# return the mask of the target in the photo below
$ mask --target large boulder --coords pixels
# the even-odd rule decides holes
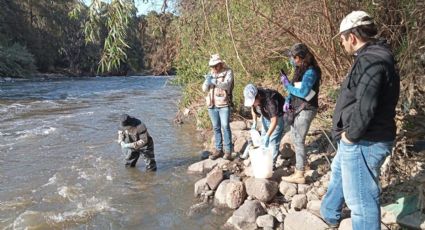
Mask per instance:
[[[224,177],[223,172],[223,170],[218,167],[216,167],[208,173],[206,177],[206,183],[209,187],[210,189],[215,190],[221,182],[222,181]]]
[[[243,152],[247,145],[247,143],[250,137],[250,133],[248,131],[240,130],[233,131],[233,129],[232,128],[233,144],[233,148],[234,152],[244,153]]]
[[[220,206],[226,206],[227,187],[227,184],[231,182],[230,181],[228,178],[227,180],[223,180],[218,187],[215,193],[214,200],[215,205]]]
[[[252,201],[246,200],[243,205],[239,207],[227,221],[227,224],[237,229],[244,230],[257,229],[257,226],[256,221],[259,215],[260,216],[266,214],[266,212],[259,201],[254,200]]]
[[[194,193],[195,197],[198,197],[203,192],[209,190],[209,188],[206,182],[207,182],[207,179],[205,178],[203,178],[199,180],[195,183],[194,188]]]
[[[242,205],[247,196],[247,194],[243,182],[239,181],[231,180],[231,182],[227,185],[227,189],[226,204],[229,208],[234,209],[236,209]]]
[[[289,213],[286,215],[284,223],[284,229],[287,230],[322,230],[328,228],[328,225],[322,220],[320,218],[305,210],[301,210],[303,211]]]
[[[228,207],[232,209],[235,209],[242,205],[246,197],[246,193],[245,188],[243,182],[235,180],[231,180],[227,179],[222,182],[218,187],[216,192],[214,201],[216,205],[220,206],[224,206]]]
[[[219,158],[215,160],[208,159],[201,161],[197,162],[193,164],[188,167],[188,173],[205,173],[211,171],[214,167],[219,166],[217,167],[222,167],[230,162],[229,160],[226,160],[222,158]]]
[[[278,186],[277,182],[265,179],[260,179],[250,177],[252,178],[248,178],[245,182],[246,189],[248,195],[263,202],[267,202],[273,199],[276,194],[277,194],[278,190]]]

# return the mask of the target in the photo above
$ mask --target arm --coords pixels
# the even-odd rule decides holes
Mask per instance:
[[[380,63],[373,61],[364,58],[364,60],[360,62],[359,69],[364,70],[362,74],[358,76],[358,79],[353,79],[357,82],[357,86],[355,94],[356,100],[351,113],[351,117],[349,127],[343,134],[350,142],[358,142],[366,130],[370,122],[374,117],[377,110],[380,91],[382,85],[385,77],[385,71]]]
[[[254,110],[254,106],[251,107],[251,111],[253,122],[254,123],[256,123],[257,119],[257,114]]]
[[[287,89],[288,92],[293,95],[301,98],[305,98],[309,93],[314,85],[317,79],[316,73],[315,73],[313,69],[309,69],[304,73],[303,78],[301,84],[301,88],[297,88],[291,84],[288,84],[286,89]]]
[[[122,147],[137,149],[141,148],[147,144],[148,142],[148,134],[146,126],[142,123],[137,127],[137,130],[138,140],[134,142],[128,143],[124,143],[123,141],[120,143]]]
[[[277,116],[273,116],[272,118],[271,116],[271,120],[270,118],[271,122],[269,128],[266,134],[267,136],[268,134],[269,138],[275,129],[277,125],[277,121],[278,117]]]
[[[203,92],[207,92],[209,90],[210,86],[208,80],[209,79],[205,79],[205,80],[202,86],[202,90]]]
[[[226,72],[226,76],[225,74],[224,81],[222,82],[216,82],[216,87],[223,89],[227,91],[230,91],[230,88],[233,81],[233,73],[231,69],[227,69]]]

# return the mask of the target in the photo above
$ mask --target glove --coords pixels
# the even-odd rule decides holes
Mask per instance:
[[[124,132],[120,130],[118,132],[118,137],[117,142],[120,143],[124,140]]]
[[[212,85],[212,75],[210,74],[208,74],[204,76],[205,78],[205,84],[209,86],[210,85]]]
[[[289,80],[285,74],[281,74],[280,78],[281,82],[284,86],[285,88],[290,84]]]
[[[211,84],[216,85],[217,85],[217,79],[216,78],[212,78],[211,83]]]
[[[121,141],[120,144],[122,148],[134,148],[134,144],[132,143],[126,143],[123,141]]]
[[[257,122],[255,121],[253,121],[251,128],[253,130],[255,130],[257,126]]]
[[[263,146],[267,148],[269,145],[270,136],[266,134],[266,135],[262,137],[262,142]]]
[[[285,113],[289,111],[291,108],[291,107],[290,103],[286,102],[285,102],[283,106],[283,112],[285,112]]]

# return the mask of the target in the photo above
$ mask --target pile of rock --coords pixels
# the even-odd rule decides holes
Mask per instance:
[[[281,155],[277,162],[277,168],[270,179],[260,179],[254,178],[252,173],[250,159],[241,159],[235,155],[233,161],[226,160],[221,158],[214,160],[206,159],[189,166],[188,173],[206,176],[196,182],[194,188],[194,193],[196,197],[200,198],[201,202],[191,207],[189,214],[200,208],[204,209],[214,204],[213,213],[217,213],[217,208],[228,210],[234,212],[224,225],[236,229],[272,229],[299,230],[306,229],[312,230],[326,229],[327,225],[319,216],[321,201],[326,192],[330,177],[329,165],[323,154],[309,154],[308,165],[312,168],[305,173],[307,184],[295,184],[282,181],[280,177],[288,175],[293,171],[291,167],[295,161],[288,134],[284,136],[281,147]],[[233,135],[235,152],[242,153],[250,136],[246,129],[247,125],[238,122],[231,124]],[[348,209],[344,209],[343,214],[344,219],[340,224],[339,229],[351,229],[351,221]],[[396,224],[394,220],[388,220],[386,224]],[[389,229],[383,225],[381,229]]]

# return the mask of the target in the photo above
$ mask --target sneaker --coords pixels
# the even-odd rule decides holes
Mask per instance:
[[[216,150],[208,157],[212,160],[214,160],[218,158],[223,156],[223,151],[221,150]]]

